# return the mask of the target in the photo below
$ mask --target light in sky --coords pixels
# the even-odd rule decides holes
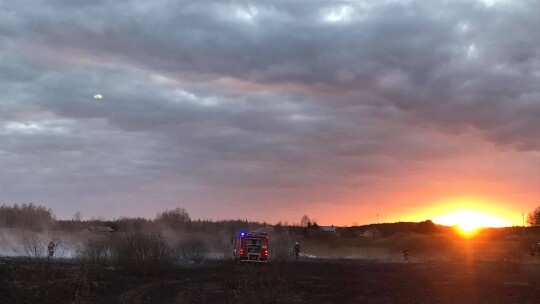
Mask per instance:
[[[94,99],[101,99],[104,97],[100,94],[96,94],[95,96],[94,94]]]
[[[498,4],[502,4],[508,1],[502,0],[481,0],[482,3],[487,7],[491,7]]]
[[[338,22],[345,21],[349,19],[351,14],[352,14],[352,10],[350,7],[346,6],[342,6],[331,11],[325,16],[326,21],[331,22]]]
[[[259,12],[256,7],[248,6],[250,7],[238,8],[235,11],[235,17],[239,19],[247,22],[251,22],[252,21],[258,16]]]
[[[457,31],[462,34],[465,34],[469,32],[470,28],[469,24],[466,22],[460,22],[456,27]]]
[[[466,236],[469,236],[475,233],[479,228],[490,227],[501,227],[506,226],[506,222],[502,219],[485,212],[478,211],[465,209],[442,215],[438,217],[433,219],[433,222],[444,225],[451,226],[457,226],[462,234]]]
[[[466,51],[467,57],[469,59],[474,59],[478,57],[478,50],[475,45],[476,44],[473,44],[469,45]]]

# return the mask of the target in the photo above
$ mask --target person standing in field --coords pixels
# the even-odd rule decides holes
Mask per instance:
[[[48,245],[47,250],[48,248],[48,257],[51,258],[54,256],[54,253],[56,245],[55,245],[53,241],[51,241]]]
[[[297,261],[299,256],[300,250],[300,246],[298,242],[296,242],[294,247],[295,257]]]
[[[407,250],[405,249],[403,249],[403,253],[402,254],[404,261],[409,261],[409,254]]]

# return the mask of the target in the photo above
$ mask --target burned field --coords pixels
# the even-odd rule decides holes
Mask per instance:
[[[40,281],[31,275],[32,266],[20,259],[5,259],[0,261],[0,303],[232,303],[537,303],[540,296],[540,269],[538,264],[502,262],[472,262],[468,263],[436,262],[409,263],[354,259],[305,259],[295,262],[272,262],[261,264],[234,263],[229,261],[213,261],[202,264],[178,265],[159,275],[145,276],[134,275],[125,269],[108,267],[93,273],[89,273],[76,264],[68,261],[52,264],[43,290],[39,290]]]

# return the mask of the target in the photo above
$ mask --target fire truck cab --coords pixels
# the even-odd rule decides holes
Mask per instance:
[[[268,235],[264,232],[253,232],[249,233],[241,232],[232,238],[233,253],[235,260],[239,262],[267,262],[268,254]]]

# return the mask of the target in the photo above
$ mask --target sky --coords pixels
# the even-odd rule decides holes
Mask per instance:
[[[536,0],[359,1],[281,0],[255,1],[106,1],[36,0],[29,4],[14,0],[0,0],[0,204],[33,203],[50,207],[59,218],[69,218],[78,210],[85,218],[154,217],[158,212],[183,206],[194,219],[248,219],[274,223],[280,220],[298,223],[304,214],[323,225],[346,225],[431,219],[454,210],[471,208],[497,215],[509,225],[521,224],[522,216],[540,204],[540,2]]]

